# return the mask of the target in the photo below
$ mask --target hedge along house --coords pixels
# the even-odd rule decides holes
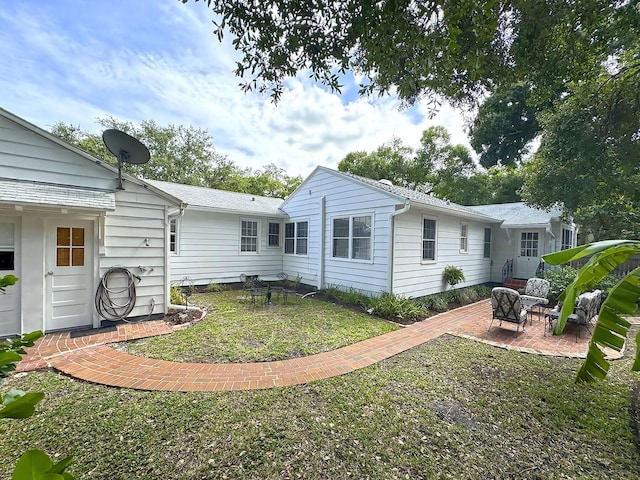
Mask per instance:
[[[166,312],[169,298],[168,259],[169,224],[172,216],[179,216],[185,205],[175,198],[136,178],[123,175],[124,190],[118,190],[117,169],[68,144],[47,132],[0,108],[0,276],[14,274],[21,280],[0,297],[0,337],[40,329],[46,331],[98,327],[102,323],[94,306],[94,297],[103,274],[112,266],[124,266],[141,279],[137,282],[135,306],[129,317],[161,316]]]
[[[492,253],[493,265],[491,277],[493,281],[502,282],[509,277],[525,279],[535,276],[540,269],[545,269],[541,259],[542,255],[564,249],[572,248],[576,245],[577,227],[572,221],[563,218],[561,209],[556,207],[547,211],[538,209],[519,202],[512,203],[476,206],[468,208],[478,212],[501,220],[499,227],[494,229],[493,234],[494,243]],[[508,264],[512,266],[510,271],[503,272],[503,268]]]

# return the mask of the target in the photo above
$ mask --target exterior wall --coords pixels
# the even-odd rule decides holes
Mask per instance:
[[[101,278],[108,269],[114,266],[123,266],[142,278],[136,285],[136,304],[130,316],[134,317],[165,313],[168,302],[167,292],[168,274],[166,259],[168,230],[167,213],[169,206],[167,201],[139,185],[124,181],[124,190],[116,191],[116,211],[107,213],[104,220],[105,228],[104,243],[99,245],[99,274]]]
[[[510,232],[512,236],[509,236],[507,231],[498,225],[494,225],[492,229],[492,235],[491,258],[492,262],[491,269],[490,282],[502,283],[502,270],[507,260],[514,259],[516,246],[517,239],[513,239],[513,232]]]
[[[484,258],[484,228],[491,225],[441,213],[412,208],[406,213],[395,217],[393,253],[394,257],[393,288],[394,293],[414,297],[418,297],[440,292],[450,287],[442,281],[442,272],[447,265],[453,265],[463,270],[465,281],[457,286],[461,287],[485,283],[491,281],[491,259]],[[436,220],[436,261],[422,261],[422,222],[425,217]],[[468,253],[460,253],[460,237],[461,223],[468,223]]]
[[[10,204],[0,204],[0,222],[12,222],[16,225],[15,236],[15,271],[20,280],[12,289],[11,310],[1,314],[17,316],[18,332],[3,328],[0,321],[0,336],[42,329],[55,330],[57,325],[47,323],[47,316],[51,310],[47,294],[50,282],[47,272],[51,267],[51,259],[48,255],[47,242],[51,235],[50,226],[58,222],[83,221],[88,223],[90,229],[92,258],[84,259],[91,267],[91,284],[87,287],[95,294],[101,276],[111,266],[126,266],[143,279],[137,284],[136,306],[130,316],[140,316],[165,313],[168,285],[166,262],[167,212],[171,202],[139,185],[124,181],[125,190],[116,191],[116,208],[114,212],[24,205],[20,207]],[[115,191],[116,175],[111,171],[72,151],[26,128],[0,116],[0,178],[35,181],[66,186],[74,186]],[[85,326],[97,327],[101,322],[91,303]],[[144,272],[138,266],[148,267]],[[0,271],[0,277],[8,272]]]
[[[5,178],[75,186],[88,186],[95,189],[113,190],[116,186],[115,175],[106,169],[93,164],[87,159],[83,158],[67,149],[5,118],[0,115],[0,178]]]
[[[283,270],[283,220],[279,218],[262,218],[249,215],[237,215],[194,210],[187,208],[182,218],[178,219],[178,252],[170,255],[171,273],[171,283],[179,283],[187,276],[197,285],[206,285],[211,282],[216,283],[229,283],[238,282],[240,274],[255,275],[275,275]],[[240,252],[241,220],[258,220],[258,253]],[[280,223],[280,247],[268,247],[268,226],[269,222]]]
[[[396,210],[395,199],[376,190],[325,171],[318,170],[283,207],[292,222],[309,220],[309,241],[308,256],[284,254],[284,270],[291,276],[301,275],[303,283],[319,288],[330,286],[342,288],[352,287],[371,295],[376,295],[389,289],[389,215]],[[351,216],[355,215],[372,215],[372,257],[371,261],[336,258],[332,257],[332,218]]]

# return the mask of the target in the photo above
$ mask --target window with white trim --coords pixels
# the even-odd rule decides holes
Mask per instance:
[[[268,237],[268,247],[280,247],[280,223],[270,222],[268,225],[269,230]]]
[[[468,223],[461,223],[460,230],[460,252],[463,253],[467,253],[468,251]]]
[[[333,219],[333,247],[332,254],[334,258],[347,258],[361,260],[371,260],[372,256],[371,232],[372,220],[371,214],[362,216],[342,217]]]
[[[308,249],[308,221],[301,221],[299,222],[291,222],[285,223],[284,248],[284,253],[286,254],[307,255]]]
[[[491,228],[485,228],[484,231],[484,242],[483,257],[486,258],[491,258]]]
[[[436,257],[437,237],[437,223],[435,219],[429,218],[423,218],[422,241],[422,261],[435,261]]]
[[[562,228],[562,231],[561,250],[564,250],[569,249],[574,247],[573,234],[572,230],[564,228]]]
[[[170,253],[178,253],[178,223],[177,219],[171,219],[170,222],[169,246]]]
[[[258,249],[258,222],[254,220],[241,220],[241,231],[240,252],[253,252],[257,253]]]
[[[538,246],[539,236],[538,232],[521,232],[520,251],[520,257],[538,257]]]
[[[6,223],[0,222],[0,271],[15,270],[15,225],[12,223]],[[3,276],[1,273],[0,277]]]

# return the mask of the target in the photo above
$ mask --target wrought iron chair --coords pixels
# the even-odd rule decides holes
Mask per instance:
[[[492,318],[489,328],[491,328],[494,319],[498,319],[501,327],[503,321],[514,323],[517,325],[516,336],[518,335],[520,323],[522,324],[524,332],[527,318],[527,311],[522,306],[520,294],[515,290],[504,287],[494,287],[491,292]]]
[[[264,298],[263,303],[267,304],[267,294],[268,290],[259,280],[256,276],[250,276],[245,274],[241,274],[240,277],[241,282],[243,285],[243,290],[251,297],[252,305],[256,306],[256,299],[260,299]]]
[[[285,304],[289,295],[292,295],[299,299],[300,297],[298,291],[302,278],[298,273],[295,279],[292,283],[292,286],[288,288],[284,287],[281,292],[282,292],[283,298]]]
[[[550,289],[550,285],[549,281],[541,278],[529,278],[527,281],[524,292],[521,296],[522,307],[529,313],[530,323],[532,320],[532,315],[533,309],[537,308],[539,318],[542,313],[542,308],[548,304],[548,297]]]

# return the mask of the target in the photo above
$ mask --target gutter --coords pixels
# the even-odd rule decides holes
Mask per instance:
[[[389,253],[388,276],[388,292],[393,294],[393,278],[394,252],[395,248],[394,243],[395,217],[399,215],[403,214],[409,211],[410,207],[410,199],[406,197],[404,207],[391,213],[389,216]]]

